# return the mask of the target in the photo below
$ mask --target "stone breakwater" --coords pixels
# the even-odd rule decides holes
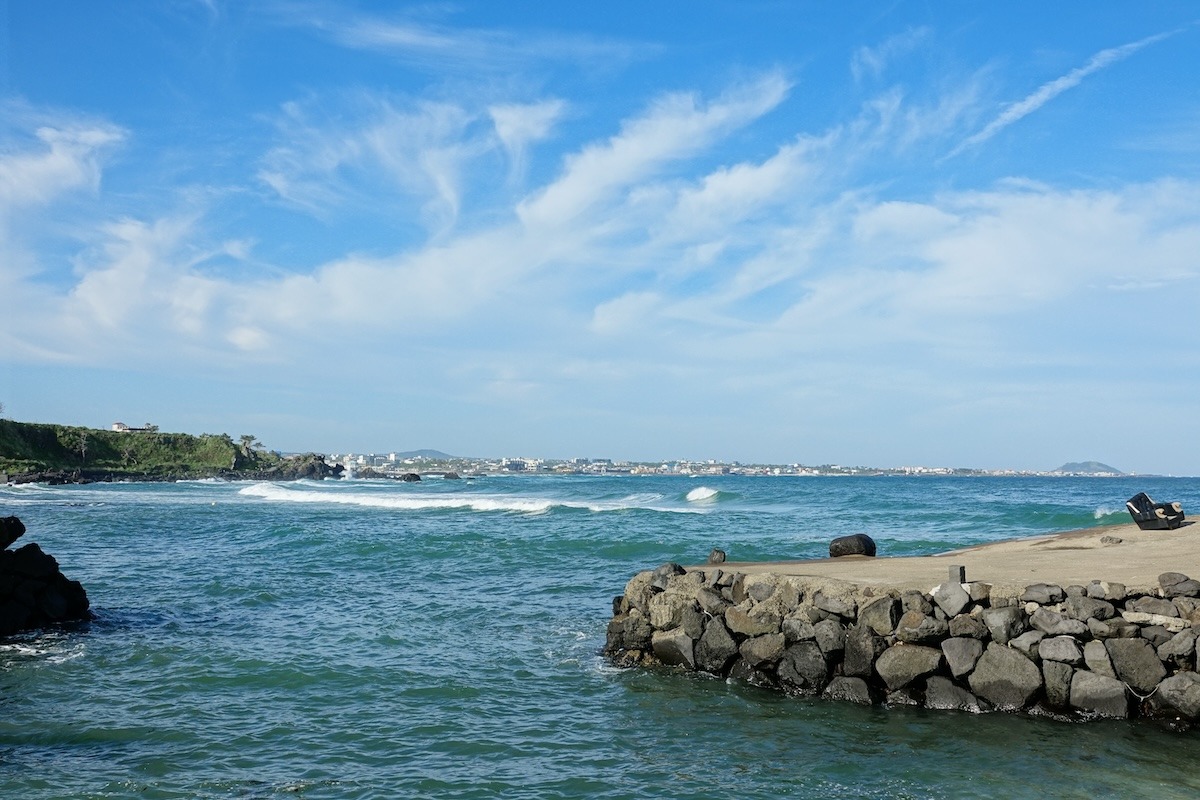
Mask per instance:
[[[815,695],[862,704],[919,705],[934,709],[1025,711],[1072,719],[1156,717],[1186,729],[1200,721],[1200,687],[1196,641],[1200,626],[1200,582],[1174,571],[1159,575],[1157,591],[1133,592],[1120,583],[1099,581],[1064,587],[1044,583],[1014,587],[950,580],[926,592],[859,585],[835,579],[777,574],[744,574],[715,567],[689,571],[670,563],[634,576],[615,600],[604,653],[620,666],[674,666],[798,695]]]

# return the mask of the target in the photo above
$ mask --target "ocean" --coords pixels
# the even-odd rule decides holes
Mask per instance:
[[[634,573],[669,560],[701,564],[713,546],[727,550],[730,561],[823,557],[833,537],[862,531],[875,538],[881,556],[933,553],[994,540],[1125,522],[1124,500],[1140,491],[1200,513],[1200,480],[1171,478],[681,477],[516,475],[465,480],[138,484],[0,487],[0,516],[21,516],[29,531],[16,545],[36,541],[89,591],[95,621],[0,642],[0,798],[719,798],[1195,797],[1200,790],[1200,735],[1172,733],[1152,722],[1071,724],[1026,716],[870,708],[783,696],[694,674],[613,668],[599,654],[614,597]]]

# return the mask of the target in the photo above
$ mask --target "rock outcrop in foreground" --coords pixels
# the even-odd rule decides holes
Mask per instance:
[[[92,618],[86,593],[79,581],[71,581],[62,574],[56,559],[42,551],[36,543],[27,544],[15,550],[8,549],[25,531],[25,527],[17,517],[0,518],[0,619],[0,636],[7,636],[23,631],[41,628],[56,623],[87,620]]]
[[[1196,641],[1200,626],[1200,582],[1174,571],[1161,574],[1154,594],[1133,594],[1121,584],[1101,581],[1067,587],[1037,583],[1021,590],[978,583],[947,582],[927,592],[866,587],[832,579],[768,574],[746,575],[713,567],[689,572],[672,562],[634,576],[615,600],[604,652],[619,665],[668,665],[742,680],[756,686],[864,704],[921,705],[934,709],[1032,711],[1073,719],[1159,717],[1185,729],[1200,721],[1200,687]]]

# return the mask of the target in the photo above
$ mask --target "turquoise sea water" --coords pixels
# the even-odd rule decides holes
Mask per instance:
[[[928,553],[988,541],[1127,521],[1123,500],[1140,490],[1200,511],[1200,481],[1185,479],[590,477],[521,476],[409,484],[359,481],[277,484],[182,483],[68,487],[0,487],[0,515],[20,515],[35,540],[87,588],[98,619],[87,625],[0,643],[0,798],[138,797],[143,798],[560,798],[1193,797],[1200,789],[1200,735],[1175,735],[1151,724],[1111,722],[1075,725],[1028,717],[871,708],[795,699],[695,675],[611,668],[598,656],[614,597],[633,573],[669,560],[698,564],[717,545],[734,560],[820,557],[833,536],[866,531],[885,555]]]

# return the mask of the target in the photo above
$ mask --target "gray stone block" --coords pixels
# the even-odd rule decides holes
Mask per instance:
[[[1042,663],[1043,678],[1045,690],[1046,704],[1053,709],[1067,709],[1070,703],[1070,690],[1073,675],[1075,671],[1069,664],[1058,661],[1048,660]]]
[[[1166,671],[1155,650],[1147,640],[1139,638],[1132,639],[1109,639],[1104,642],[1117,677],[1133,689],[1143,695],[1152,691],[1166,675]]]
[[[993,640],[1000,644],[1005,644],[1026,630],[1026,620],[1023,610],[1016,606],[1006,606],[1006,607],[986,609],[983,614],[983,621],[990,633]]]
[[[846,638],[846,628],[841,623],[834,620],[824,620],[814,625],[815,640],[827,660],[840,659],[845,648]]]
[[[1166,599],[1150,597],[1139,597],[1126,602],[1125,608],[1130,611],[1168,617],[1179,617],[1179,612],[1174,603]]]
[[[656,631],[652,636],[651,643],[654,654],[662,663],[675,666],[685,666],[691,669],[695,669],[694,649],[694,641],[680,627],[667,631]]]
[[[961,614],[952,618],[948,623],[950,635],[954,637],[968,637],[983,640],[989,637],[988,629],[980,617],[967,614]]]
[[[784,654],[785,646],[785,638],[782,633],[769,633],[747,639],[740,644],[739,653],[746,662],[758,669],[764,669],[775,665]]]
[[[1084,622],[1063,615],[1045,608],[1040,608],[1032,614],[1029,621],[1032,627],[1043,632],[1049,636],[1057,636],[1064,635],[1080,636],[1088,634],[1088,627]]]
[[[998,708],[1005,710],[1016,710],[1026,706],[1042,686],[1042,674],[1040,669],[1029,659],[1016,650],[993,642],[982,655],[968,681],[972,691]]]
[[[900,601],[888,596],[876,599],[864,605],[860,611],[857,622],[859,626],[867,626],[878,635],[885,636],[893,634],[900,615]]]
[[[1076,638],[1068,636],[1060,636],[1043,639],[1038,646],[1039,657],[1044,661],[1060,662],[1074,666],[1082,664],[1084,660],[1082,647]]]
[[[1065,597],[1064,591],[1059,585],[1042,583],[1035,583],[1025,588],[1020,598],[1021,603],[1032,602],[1042,605],[1048,605],[1060,603]]]
[[[822,694],[825,699],[845,701],[865,705],[872,705],[873,699],[869,687],[865,680],[859,677],[838,676],[832,679]]]
[[[905,612],[897,624],[895,632],[896,637],[901,641],[913,644],[936,644],[948,634],[948,623],[914,610]]]
[[[883,638],[875,635],[870,628],[862,627],[856,627],[847,632],[843,660],[843,671],[846,675],[864,678],[870,678],[874,673],[874,667],[876,659],[887,647],[886,643]]]
[[[1124,684],[1119,680],[1084,670],[1077,670],[1071,680],[1070,701],[1071,707],[1087,714],[1107,718],[1124,719],[1129,717],[1129,702]]]
[[[1115,679],[1116,675],[1109,657],[1107,649],[1102,641],[1093,641],[1085,644],[1083,649],[1085,666],[1091,671],[1101,675]]]
[[[1040,658],[1039,653],[1039,645],[1046,635],[1041,631],[1033,630],[1024,633],[1008,642],[1008,646],[1016,650],[1031,660],[1036,662]]]
[[[826,662],[816,642],[812,641],[802,641],[787,647],[778,665],[777,673],[782,684],[790,691],[805,694],[818,694],[824,689],[828,681],[828,670]]]
[[[969,637],[957,637],[944,640],[941,644],[943,655],[952,674],[957,678],[962,678],[970,673],[974,668],[983,651],[983,644],[977,639]]]
[[[881,654],[876,662],[876,671],[891,691],[908,686],[917,679],[932,673],[940,666],[942,659],[942,650],[918,645],[898,644],[889,648]]]
[[[694,656],[696,667],[703,671],[720,675],[724,673],[730,662],[738,653],[738,646],[721,619],[715,618],[709,621],[701,637],[695,645]]]
[[[952,617],[962,612],[971,602],[969,594],[963,589],[960,583],[952,583],[948,582],[937,587],[932,594],[933,600],[948,617]]]
[[[1156,711],[1177,714],[1193,721],[1200,719],[1200,675],[1194,672],[1181,672],[1162,681],[1151,701],[1152,706]]]
[[[942,710],[955,710],[979,713],[987,710],[986,705],[972,693],[956,685],[948,678],[934,675],[927,678],[925,696],[925,706],[931,709]]]
[[[1181,573],[1175,572],[1169,572],[1159,575],[1158,580],[1165,598],[1184,597],[1200,597],[1200,582]]]

